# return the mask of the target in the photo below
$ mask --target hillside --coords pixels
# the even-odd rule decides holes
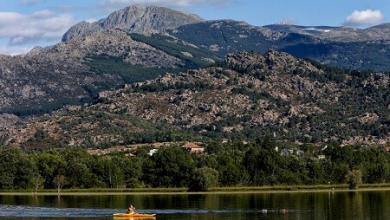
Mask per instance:
[[[252,139],[264,135],[271,135],[281,140],[318,143],[323,142],[337,142],[345,144],[385,144],[390,142],[389,127],[390,104],[389,74],[375,74],[352,71],[350,72],[329,68],[294,57],[288,54],[271,50],[263,55],[246,52],[228,55],[224,63],[218,64],[213,67],[191,70],[177,74],[168,74],[153,80],[131,84],[122,89],[100,93],[99,99],[95,104],[84,107],[69,107],[56,112],[49,116],[31,119],[26,122],[20,122],[3,132],[3,139],[6,144],[28,147],[47,146],[53,144],[102,147],[160,140],[166,141],[187,139],[230,138]]]
[[[97,32],[46,48],[38,48],[23,56],[0,56],[0,88],[2,92],[0,96],[0,112],[17,114],[22,116],[26,115],[46,113],[59,108],[67,104],[83,104],[90,101],[97,96],[98,92],[109,89],[114,89],[122,86],[126,83],[130,83],[154,78],[168,71],[178,69],[195,68],[215,62],[216,57],[200,49],[178,43],[164,43],[165,47],[161,47],[135,40],[126,32],[119,30],[108,30],[101,32]],[[145,35],[144,40],[148,38]]]
[[[310,59],[331,66],[360,70],[372,69],[377,72],[388,72],[390,68],[389,24],[384,24],[365,29],[354,29],[342,27],[309,27],[289,25],[273,25],[258,27],[242,22],[230,20],[205,21],[197,16],[161,7],[135,5],[114,12],[105,18],[93,23],[83,23],[75,25],[64,36],[63,42],[46,48],[35,48],[25,55],[15,56],[0,55],[0,113],[14,114],[23,117],[48,113],[67,105],[82,105],[94,102],[100,91],[120,89],[126,84],[154,79],[169,72],[173,74],[191,69],[203,68],[221,62],[227,54],[248,51],[263,53],[271,49],[283,51],[298,57]]]

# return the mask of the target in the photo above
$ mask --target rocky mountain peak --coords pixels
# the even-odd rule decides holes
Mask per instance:
[[[260,69],[269,70],[277,70],[282,71],[288,69],[299,67],[302,67],[306,69],[311,69],[316,68],[312,64],[301,59],[294,57],[287,53],[281,52],[271,49],[263,55],[257,53],[249,52],[245,52],[235,53],[227,55],[226,59],[226,63],[228,66],[230,68],[240,72],[249,72]]]
[[[174,29],[180,26],[202,21],[202,19],[195,15],[188,14],[163,7],[137,5],[133,5],[114,12],[107,17],[96,22],[90,23],[85,21],[77,24],[69,29],[64,35],[62,41],[67,42],[74,38],[95,32],[98,32],[115,28],[123,30],[128,32],[146,34],[163,32],[169,29]]]

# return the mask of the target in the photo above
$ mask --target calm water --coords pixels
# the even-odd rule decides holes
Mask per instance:
[[[131,202],[142,212],[158,214],[157,220],[223,220],[266,219],[297,219],[301,220],[312,219],[374,219],[390,219],[390,191],[380,191],[376,192],[295,193],[251,194],[217,195],[149,195],[121,196],[64,196],[60,198],[56,196],[0,196],[0,219],[81,219],[90,220],[111,219],[112,214],[118,212],[124,212],[124,208]]]

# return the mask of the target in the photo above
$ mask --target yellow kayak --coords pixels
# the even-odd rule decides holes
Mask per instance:
[[[156,215],[154,214],[142,214],[136,213],[132,214],[124,213],[116,213],[118,214],[113,214],[114,219],[155,219],[156,217]]]

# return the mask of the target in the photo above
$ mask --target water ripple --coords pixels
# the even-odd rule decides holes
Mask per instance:
[[[74,208],[48,208],[44,207],[22,206],[8,206],[0,205],[0,217],[46,217],[51,218],[55,217],[80,218],[105,217],[110,217],[114,213],[122,213],[126,211],[122,209],[96,209]],[[290,213],[305,212],[301,210],[288,210],[284,209],[280,210],[266,209],[257,210],[237,209],[167,209],[163,210],[159,209],[143,209],[138,212],[145,213],[153,213],[159,215],[207,215],[214,214],[212,215],[233,214],[257,214],[280,213]]]

